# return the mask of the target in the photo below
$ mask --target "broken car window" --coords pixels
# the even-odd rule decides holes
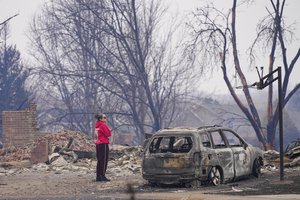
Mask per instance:
[[[241,138],[239,138],[231,132],[226,130],[223,131],[223,132],[225,136],[226,137],[228,142],[231,148],[232,147],[241,147],[243,146],[243,142],[239,139]]]
[[[211,135],[214,146],[214,148],[226,148],[226,145],[224,140],[221,135],[219,131],[213,131],[215,132],[211,132]]]
[[[193,144],[193,142],[190,136],[186,137],[188,136],[166,136],[162,137],[154,138],[150,145],[149,149],[150,153],[168,153],[166,152],[175,153],[185,153],[189,152],[192,148]]]
[[[204,147],[208,147],[211,148],[211,143],[209,137],[206,133],[202,134],[201,135],[201,140]]]

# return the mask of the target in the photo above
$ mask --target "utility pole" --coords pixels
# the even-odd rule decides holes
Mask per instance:
[[[261,67],[261,75],[256,67],[257,71],[260,80],[258,80],[260,81],[253,84],[253,85],[257,86],[257,89],[261,90],[265,88],[267,86],[271,84],[275,81],[278,80],[278,105],[279,123],[279,135],[280,155],[280,180],[282,181],[284,180],[283,157],[283,114],[282,109],[283,109],[282,105],[283,101],[282,92],[282,82],[281,67],[279,67],[265,76],[263,76],[263,67]],[[273,74],[277,73],[277,77],[275,77],[274,79]]]

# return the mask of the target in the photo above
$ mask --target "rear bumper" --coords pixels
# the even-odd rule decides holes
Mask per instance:
[[[180,183],[185,183],[190,182],[196,179],[195,174],[175,174],[177,175],[171,174],[173,175],[167,174],[147,174],[143,173],[142,177],[146,180],[150,182],[157,183],[169,184]]]

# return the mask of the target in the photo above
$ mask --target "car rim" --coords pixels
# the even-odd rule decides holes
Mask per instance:
[[[215,167],[214,166],[211,170],[210,175],[210,180],[212,183],[212,184],[216,186],[220,184],[221,182],[221,175],[219,169]]]

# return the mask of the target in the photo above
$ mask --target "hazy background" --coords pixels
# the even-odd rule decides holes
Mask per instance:
[[[27,50],[30,46],[26,37],[28,33],[28,26],[34,14],[40,10],[42,5],[49,0],[0,0],[0,21],[1,21],[15,14],[20,14],[10,21],[11,36],[9,40],[11,43],[16,44],[18,49],[21,51],[23,59],[28,59]],[[238,15],[237,27],[238,33],[238,45],[242,47],[240,54],[244,54],[254,39],[256,33],[254,28],[260,18],[262,17],[266,10],[265,5],[269,4],[269,0],[259,0],[249,5],[249,7],[239,10]],[[167,5],[169,5],[169,17],[175,16],[179,18],[182,17],[201,5],[204,5],[208,2],[214,2],[222,10],[227,11],[231,6],[231,0],[161,0]],[[199,90],[211,94],[228,94],[228,91],[225,86],[222,76],[221,70],[217,70],[212,76],[208,74],[204,81],[199,82]],[[299,11],[300,5],[300,0],[287,0],[285,11],[288,17],[287,20],[288,23],[295,23],[299,28],[300,24],[300,15]],[[256,82],[259,79],[255,70],[255,66],[246,66],[249,68],[247,74],[246,74],[249,84]],[[299,47],[300,29],[298,29],[296,33],[297,38],[293,45],[288,50],[288,54],[296,52]],[[291,79],[290,86],[294,86],[300,79],[300,67],[296,67],[294,75]],[[265,57],[256,62],[257,66],[267,66],[269,58]],[[243,65],[247,65],[247,61],[245,57],[241,62]],[[237,82],[235,86],[239,86],[239,82]],[[289,56],[294,56],[293,53]]]
[[[187,109],[183,109],[181,116],[173,123],[176,125],[199,126],[209,124],[219,124],[231,118],[230,112],[242,115],[241,111],[237,107],[228,91],[223,79],[221,69],[208,73],[203,76],[197,81],[195,94],[199,94],[199,100],[189,105]],[[0,0],[0,23],[15,14],[19,14],[9,21],[10,33],[9,44],[15,44],[17,49],[21,52],[21,58],[23,62],[28,63],[34,62],[28,53],[31,47],[27,37],[29,33],[29,25],[35,13],[39,13],[44,3],[51,2],[48,0]],[[257,21],[266,14],[266,5],[269,5],[269,0],[258,0],[238,10],[238,15],[236,24],[238,39],[237,44],[238,46],[241,64],[249,84],[259,81],[255,68],[257,66],[267,66],[269,61],[267,55],[263,56],[257,60],[254,66],[248,66],[247,54],[247,50],[255,38]],[[220,10],[227,12],[231,7],[232,0],[213,0],[209,1],[193,0],[161,0],[165,5],[169,5],[169,9],[164,20],[166,26],[172,23],[175,18],[185,24],[187,17],[196,7],[200,7],[209,2],[214,2]],[[295,37],[292,44],[288,46],[288,58],[290,59],[299,48],[300,31],[299,27],[300,23],[300,16],[299,12],[300,4],[300,0],[287,0],[285,9],[287,24],[293,24],[297,28],[295,31]],[[292,106],[288,105],[284,110],[284,120],[287,125],[293,132],[293,137],[286,138],[285,142],[289,142],[292,139],[299,137],[300,123],[299,124],[300,110],[300,105],[295,101],[291,101]],[[251,93],[260,113],[264,117],[266,110],[265,104],[267,99],[267,90],[260,90],[252,89]],[[242,127],[238,128],[242,135],[254,144],[259,145],[253,134],[253,130],[248,126]],[[300,82],[300,68],[298,64],[295,68],[290,80],[289,86],[291,87]],[[241,85],[237,79],[236,81],[233,76],[229,79],[234,83],[235,87]],[[227,122],[226,126],[233,128],[237,127],[236,123]],[[184,36],[187,32],[181,31],[179,37]],[[274,102],[277,98],[277,92],[274,90]],[[281,58],[277,58],[278,62],[282,62]],[[274,67],[279,66],[275,62]]]

